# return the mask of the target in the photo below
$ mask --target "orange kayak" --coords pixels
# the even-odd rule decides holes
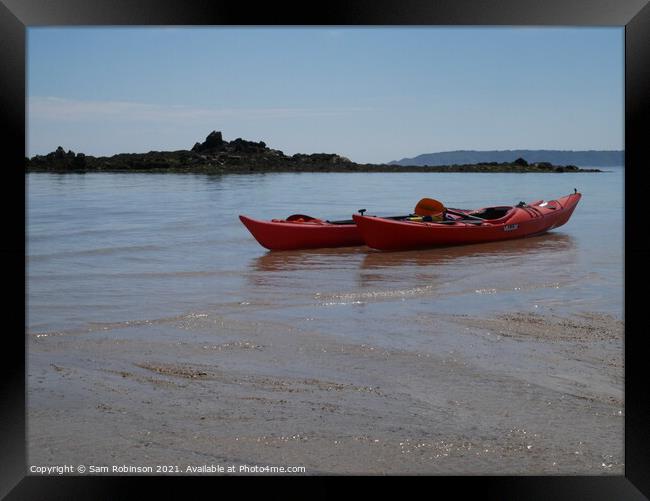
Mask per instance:
[[[429,222],[421,221],[395,220],[373,216],[353,215],[353,219],[366,244],[370,247],[381,250],[399,250],[478,243],[526,237],[543,233],[563,225],[568,221],[582,195],[577,192],[548,202],[540,200],[529,204],[521,203],[516,206],[498,206],[479,209],[472,211],[454,211],[448,208],[448,213],[454,215],[457,219]]]
[[[286,250],[364,245],[364,241],[353,220],[332,222],[301,215],[294,215],[284,220],[274,219],[270,221],[257,220],[240,214],[240,219],[260,245],[270,250]]]

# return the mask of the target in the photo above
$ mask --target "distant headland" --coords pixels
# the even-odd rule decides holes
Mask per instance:
[[[96,157],[64,150],[61,146],[47,155],[38,155],[25,159],[26,172],[178,172],[213,173],[316,172],[514,172],[520,173],[533,172],[602,172],[598,169],[582,169],[574,165],[554,165],[547,161],[529,162],[522,157],[506,162],[482,162],[462,164],[455,163],[447,165],[405,165],[393,163],[381,164],[359,164],[337,154],[328,153],[296,154],[288,156],[279,150],[269,148],[263,141],[255,142],[238,138],[232,141],[224,141],[220,131],[212,131],[201,144],[197,142],[190,150],[164,151],[151,151],[147,153],[122,153],[107,157]]]
[[[389,162],[390,164],[416,166],[432,166],[458,164],[471,164],[491,162],[511,162],[518,158],[525,158],[529,163],[544,162],[560,165],[569,164],[581,167],[604,167],[623,166],[625,159],[624,151],[618,150],[541,150],[519,149],[517,150],[461,150],[422,154],[411,158],[404,158],[400,160]]]

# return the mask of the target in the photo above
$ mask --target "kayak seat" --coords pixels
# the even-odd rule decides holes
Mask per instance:
[[[285,221],[292,222],[303,222],[307,221],[316,220],[316,218],[307,215],[299,214],[294,214],[287,217]],[[273,222],[282,222],[282,220],[280,220],[274,219]]]

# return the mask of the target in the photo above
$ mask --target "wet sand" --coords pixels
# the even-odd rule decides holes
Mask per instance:
[[[568,316],[521,314],[482,316],[419,313],[403,329],[417,328],[430,333],[431,349],[353,342],[322,327],[311,329],[301,324],[206,312],[149,321],[96,324],[89,328],[63,332],[28,333],[28,465],[175,465],[184,473],[187,466],[219,465],[304,466],[307,474],[560,475],[622,475],[624,471],[623,322],[611,316],[587,313]]]

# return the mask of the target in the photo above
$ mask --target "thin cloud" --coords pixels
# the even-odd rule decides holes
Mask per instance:
[[[227,118],[293,118],[337,116],[371,111],[371,108],[352,107],[344,108],[230,108],[204,108],[179,105],[165,105],[123,101],[100,101],[78,100],[56,97],[45,97],[36,96],[28,98],[28,113],[31,120],[71,121],[103,120],[156,122],[186,120],[210,121]]]

